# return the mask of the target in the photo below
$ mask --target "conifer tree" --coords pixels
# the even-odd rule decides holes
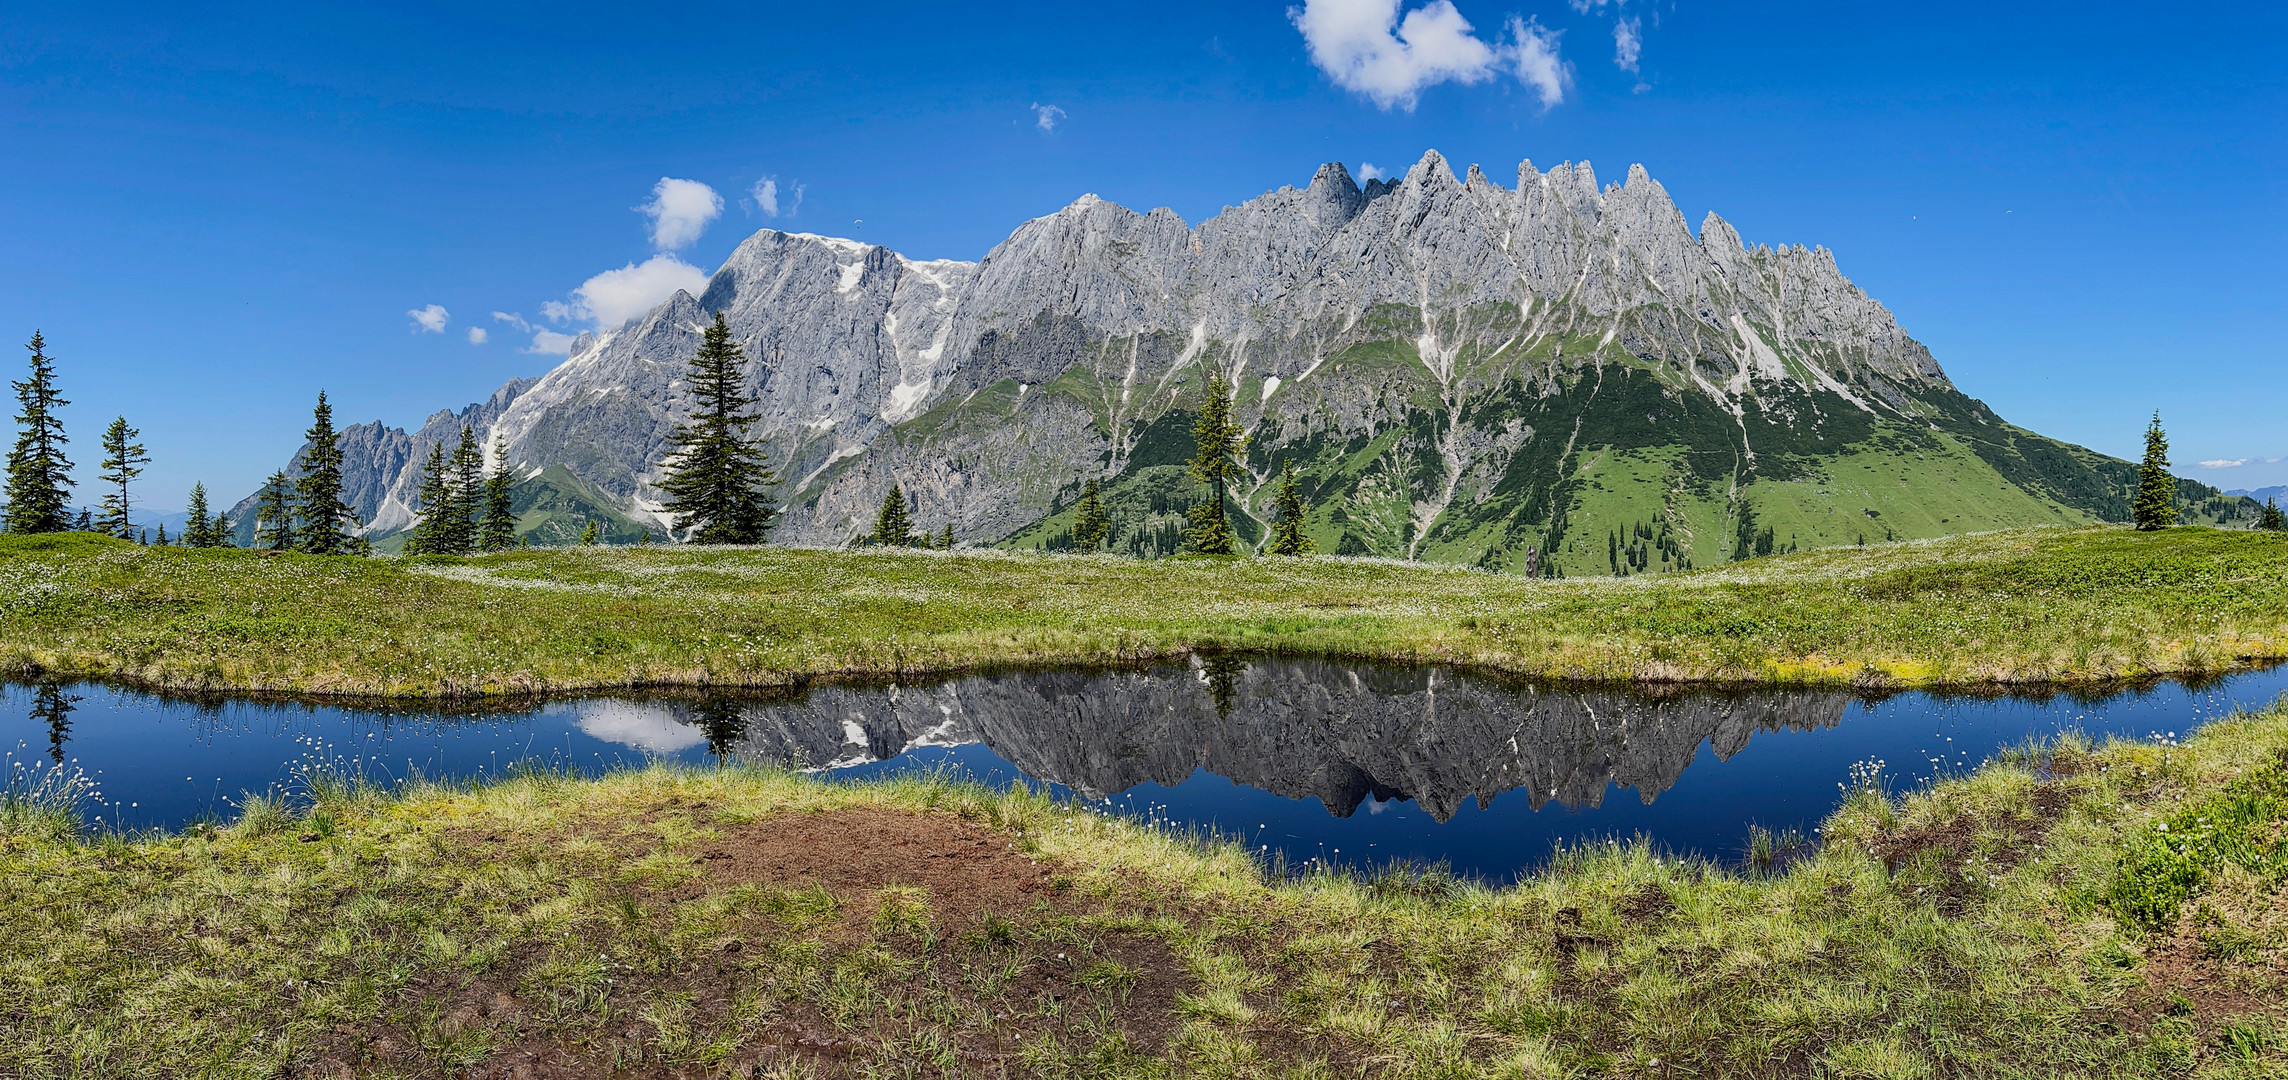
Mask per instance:
[[[443,446],[441,442],[432,445],[416,495],[416,510],[421,516],[410,532],[402,548],[403,553],[408,555],[457,553],[448,543],[452,502],[449,492]]]
[[[279,551],[293,550],[296,544],[294,494],[293,485],[282,470],[272,474],[258,494],[255,525],[255,547],[263,549]]]
[[[296,481],[297,547],[313,554],[347,553],[358,522],[353,508],[343,502],[343,455],[325,392],[319,392],[312,425],[304,434],[308,445],[299,462],[300,476]]]
[[[514,477],[507,459],[505,441],[496,435],[493,454],[495,465],[484,481],[482,496],[482,510],[478,526],[477,547],[484,551],[500,551],[516,546],[515,520],[511,499]],[[650,541],[647,529],[645,541]]]
[[[10,381],[20,407],[15,417],[20,432],[8,457],[5,483],[6,531],[14,533],[40,533],[64,531],[70,523],[67,506],[72,464],[62,452],[68,440],[55,410],[70,403],[57,395],[53,360],[44,354],[44,338],[36,330],[28,344],[30,373],[25,381]]]
[[[1194,553],[1218,555],[1233,554],[1233,536],[1225,510],[1227,482],[1242,474],[1237,458],[1244,445],[1244,432],[1232,420],[1232,387],[1219,369],[1209,374],[1201,410],[1193,428],[1196,452],[1188,467],[1192,478],[1210,486],[1210,498],[1189,508],[1190,525],[1184,533],[1185,545]]]
[[[158,546],[170,546],[170,541],[164,526],[163,522],[157,526],[155,544]]]
[[[1280,485],[1275,500],[1276,517],[1273,523],[1271,553],[1278,555],[1298,556],[1314,551],[1314,542],[1303,532],[1307,509],[1301,495],[1291,461],[1283,466]]]
[[[592,546],[598,544],[601,539],[601,533],[598,523],[593,519],[589,519],[579,537],[579,543],[584,546]]]
[[[672,451],[661,486],[664,511],[698,543],[758,544],[764,542],[780,510],[765,488],[778,482],[760,445],[748,442],[745,432],[759,418],[747,409],[754,403],[744,392],[743,347],[733,340],[723,314],[718,311],[689,367],[695,410],[691,422],[677,426],[670,435]]]
[[[2167,472],[2169,467],[2167,438],[2156,410],[2145,434],[2145,454],[2139,470],[2138,487],[2132,501],[2132,515],[2136,529],[2143,531],[2160,530],[2176,523],[2177,515],[2174,502],[2177,481]]]
[[[471,427],[464,424],[459,441],[449,460],[446,476],[446,505],[440,531],[440,541],[444,546],[443,553],[462,555],[476,550],[478,536],[477,517],[483,508],[485,492],[482,453]]]
[[[954,536],[953,527],[949,520],[944,526],[935,546],[940,550],[951,550],[954,545]]]
[[[118,417],[105,430],[101,445],[104,455],[100,462],[103,481],[107,487],[101,502],[102,515],[98,524],[108,535],[133,539],[134,529],[130,508],[129,484],[150,460],[143,445],[136,441],[140,431],[129,426],[123,417]]]
[[[2268,498],[2261,512],[2257,528],[2269,531],[2288,531],[2288,523],[2274,498]]]
[[[195,483],[188,497],[187,520],[182,537],[183,546],[194,548],[215,547],[213,532],[216,523],[211,519],[206,490],[201,483]]]
[[[71,526],[71,531],[80,532],[92,532],[94,528],[93,518],[88,508],[82,506],[79,511]]]
[[[216,513],[210,532],[210,540],[209,547],[234,547],[235,543],[231,532],[232,524],[228,517],[228,511]]]
[[[1099,550],[1109,538],[1111,523],[1101,496],[1100,482],[1092,477],[1085,484],[1076,509],[1076,519],[1072,529],[1072,539],[1076,550],[1092,552]]]
[[[881,546],[911,546],[914,540],[906,503],[900,486],[894,484],[882,503],[871,539],[874,544]]]

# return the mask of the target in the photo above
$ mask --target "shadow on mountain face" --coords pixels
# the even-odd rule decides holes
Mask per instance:
[[[1706,741],[1720,759],[1732,757],[1759,731],[1827,727],[1840,720],[1852,696],[1833,692],[1651,695],[1509,686],[1436,668],[1409,668],[1296,660],[1219,658],[1131,671],[999,673],[916,687],[821,687],[798,701],[738,705],[739,730],[727,720],[725,703],[685,706],[737,760],[826,770],[883,760],[918,746],[981,743],[1027,774],[1097,799],[1148,782],[1174,787],[1199,769],[1289,798],[1316,797],[1337,817],[1349,817],[1366,797],[1412,799],[1439,822],[1450,819],[1471,796],[1483,807],[1499,794],[1523,787],[1537,811],[1553,800],[1569,808],[1596,807],[1612,783],[1633,789],[1648,803],[1672,786]]]

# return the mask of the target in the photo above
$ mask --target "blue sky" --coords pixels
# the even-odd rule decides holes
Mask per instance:
[[[177,505],[193,479],[235,499],[290,454],[321,386],[343,420],[409,424],[551,366],[533,334],[577,332],[582,284],[621,267],[708,268],[764,225],[862,238],[920,258],[977,258],[1018,224],[1089,192],[1142,209],[1165,204],[1194,221],[1335,161],[1399,172],[1431,147],[1508,183],[1519,161],[1591,160],[1607,181],[1642,161],[1695,223],[1714,208],[1752,242],[1823,244],[1934,353],[1960,387],[2026,427],[2129,457],[2151,410],[2162,409],[2182,472],[2237,488],[2288,482],[2288,354],[2288,60],[2288,16],[2275,6],[1538,0],[1534,2],[1317,0],[1300,19],[1282,2],[1134,8],[1022,3],[682,6],[297,5],[186,15],[187,5],[17,5],[0,30],[0,332],[12,353],[38,327],[60,361],[82,466],[104,421],[125,413],[158,458],[147,476],[153,504]],[[1353,64],[1389,17],[1408,17],[1409,53]],[[590,288],[588,322],[612,310],[641,281],[606,277]],[[767,216],[755,188],[768,178],[778,214]],[[408,316],[442,307],[437,333]]]

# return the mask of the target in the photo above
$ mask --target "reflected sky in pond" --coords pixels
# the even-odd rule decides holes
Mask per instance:
[[[1216,829],[1294,862],[1323,858],[1358,867],[1394,861],[1445,862],[1461,873],[1502,881],[1544,860],[1555,843],[1643,833],[1669,849],[1727,859],[1740,852],[1750,826],[1809,829],[1831,808],[1852,763],[1876,758],[1897,784],[1972,767],[2000,748],[2074,728],[2098,735],[2186,734],[2206,719],[2268,704],[2288,690],[2288,668],[2234,675],[2194,687],[2172,682],[2092,696],[1949,697],[1912,693],[1874,700],[1839,691],[1636,692],[1511,684],[1436,668],[1229,657],[1131,670],[1000,673],[912,686],[822,686],[796,699],[605,697],[478,713],[165,698],[87,684],[0,687],[0,749],[7,769],[81,768],[98,782],[103,822],[134,828],[231,818],[242,791],[293,792],[300,769],[324,761],[388,782],[414,776],[462,778],[498,774],[521,762],[586,773],[653,761],[770,763],[848,779],[916,769],[950,769],[997,786],[1026,782],[1135,816]]]

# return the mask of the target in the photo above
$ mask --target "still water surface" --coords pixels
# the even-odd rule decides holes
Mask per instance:
[[[2075,729],[2097,736],[2187,735],[2202,722],[2288,694],[2288,666],[2187,685],[2173,681],[2097,694],[1981,698],[1909,693],[1874,699],[1833,691],[1639,693],[1516,685],[1437,669],[1256,658],[1220,659],[1131,670],[1002,673],[905,687],[825,686],[797,698],[594,698],[478,715],[247,701],[189,701],[89,684],[0,685],[0,768],[77,767],[96,780],[102,801],[88,812],[111,826],[176,828],[194,820],[231,818],[242,792],[292,792],[299,771],[319,762],[380,779],[486,777],[523,761],[585,774],[652,761],[775,763],[847,779],[920,769],[948,769],[997,786],[1029,783],[1118,812],[1239,836],[1265,853],[1365,867],[1396,861],[1444,862],[1463,874],[1504,881],[1545,860],[1555,843],[1642,833],[1672,851],[1736,858],[1751,827],[1810,829],[1830,810],[1853,763],[1880,759],[1896,785],[1973,767],[2001,748]]]

